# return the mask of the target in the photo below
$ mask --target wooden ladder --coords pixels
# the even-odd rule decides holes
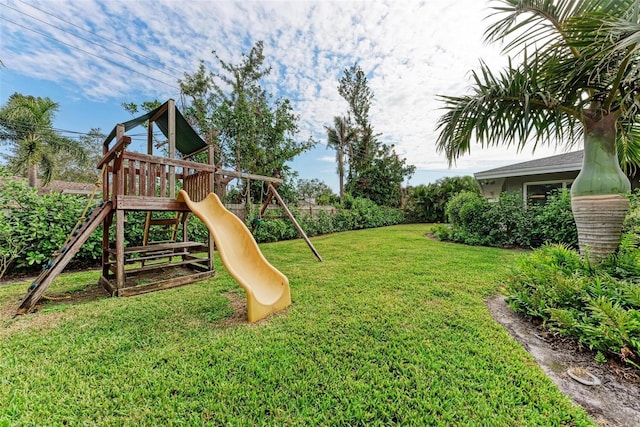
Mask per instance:
[[[24,314],[30,311],[40,299],[45,291],[71,260],[90,236],[103,222],[112,212],[112,202],[103,202],[89,213],[83,222],[78,224],[71,235],[67,239],[62,247],[44,267],[41,273],[33,282],[28,290],[27,294],[21,302],[16,314]]]
[[[143,237],[143,246],[147,246],[149,243],[150,226],[158,226],[171,227],[166,231],[170,231],[170,238],[167,240],[150,242],[153,243],[172,243],[176,241],[177,237],[178,226],[186,221],[186,216],[188,212],[181,213],[176,211],[174,218],[153,218],[153,211],[147,211]]]

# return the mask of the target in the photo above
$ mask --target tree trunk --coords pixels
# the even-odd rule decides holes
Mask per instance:
[[[343,147],[341,144],[338,148],[338,161],[339,183],[339,196],[341,202],[344,197],[344,154]]]
[[[580,252],[594,262],[599,262],[617,250],[620,242],[622,225],[630,204],[625,194],[630,191],[630,182],[621,169],[618,161],[616,142],[616,113],[602,116],[585,118],[584,156],[582,169],[571,188],[572,208],[578,232]]]
[[[28,174],[27,172],[28,179],[28,183],[29,187],[32,187],[37,188],[38,184],[37,175],[37,164],[30,164],[28,167]]]
[[[224,202],[226,198],[227,190],[227,186],[230,181],[234,179],[233,177],[229,177],[225,176],[225,177],[218,175],[215,184],[215,188],[214,193]]]

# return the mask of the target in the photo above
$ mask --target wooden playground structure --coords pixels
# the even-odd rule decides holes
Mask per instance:
[[[278,193],[276,188],[284,181],[276,178],[219,169],[214,166],[213,147],[202,140],[179,112],[172,99],[158,108],[142,116],[116,126],[104,142],[102,158],[96,166],[101,170],[102,201],[80,221],[63,246],[52,258],[31,286],[19,307],[18,313],[27,313],[32,309],[58,274],[62,271],[93,231],[103,224],[102,247],[102,271],[99,283],[113,296],[128,296],[181,286],[205,279],[214,275],[214,255],[215,243],[210,232],[207,242],[189,241],[187,221],[190,211],[186,204],[176,199],[177,190],[184,189],[193,201],[203,200],[215,188],[216,176],[223,176],[262,181],[268,185],[267,198],[260,211],[262,215],[271,201],[275,199],[318,259],[322,259]],[[128,246],[125,237],[127,222],[126,213],[130,211],[145,211],[144,236],[141,246]],[[131,143],[131,137],[126,135],[127,131],[147,122],[147,154],[127,150]],[[166,137],[166,157],[154,155],[155,128]],[[150,229],[157,226],[167,227],[171,238],[163,241],[150,241]],[[193,157],[206,152],[207,163],[196,162]],[[170,219],[166,213],[159,219],[153,213],[172,212]]]

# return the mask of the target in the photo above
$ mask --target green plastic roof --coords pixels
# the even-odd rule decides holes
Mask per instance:
[[[175,107],[176,133],[175,137],[176,149],[183,155],[188,155],[207,146],[205,142],[188,123],[177,107]],[[168,101],[159,107],[143,115],[120,124],[124,126],[126,132],[144,123],[167,105]],[[154,123],[161,131],[168,138],[168,107],[165,112],[158,117]],[[115,138],[117,126],[116,125],[104,142],[108,143]]]

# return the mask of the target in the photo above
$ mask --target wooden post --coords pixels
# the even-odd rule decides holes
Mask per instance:
[[[147,146],[147,154],[152,155],[153,155],[153,121],[149,121],[148,124]]]
[[[214,262],[214,258],[215,242],[212,233],[208,230],[208,259],[209,257],[208,267],[210,271],[215,271]],[[208,192],[215,192],[215,173],[209,173],[208,176]],[[214,156],[214,148],[212,144],[209,143],[207,152],[208,156],[208,163],[213,166],[215,161]]]
[[[277,200],[280,205],[294,225],[294,226],[300,235],[305,241],[313,253],[321,263],[323,261],[322,258],[313,245],[308,237],[304,231],[298,223],[293,215],[286,205],[284,201],[278,193],[273,185],[269,182],[269,190]]]
[[[214,164],[214,149],[213,145],[208,144],[208,164],[212,166],[216,166]],[[209,173],[209,185],[208,192],[215,192],[215,173],[211,173],[210,175]]]
[[[109,252],[110,236],[109,231],[113,216],[113,211],[103,220],[102,247],[102,277],[108,281],[109,273]],[[103,203],[107,203],[109,201],[110,191],[110,182],[109,163],[113,162],[108,162],[102,166],[101,174],[102,198]],[[108,145],[103,145],[103,157],[108,153],[109,149]],[[119,134],[119,126],[115,131]]]
[[[121,209],[116,209],[116,234],[115,238],[116,260],[116,286],[117,292],[124,287],[124,235],[124,227],[125,211]],[[114,158],[113,165],[114,178],[113,205],[117,207],[117,200],[119,195],[124,194],[124,174],[122,169],[123,165],[123,150]],[[125,129],[123,125],[118,125],[116,132],[116,142],[120,141],[124,136]]]
[[[117,209],[116,212],[116,278],[116,292],[119,293],[125,286],[125,275],[124,271],[125,267],[124,246],[124,227],[125,211],[121,209]]]
[[[175,101],[172,99],[168,99],[168,130],[169,152],[168,154],[170,159],[175,159],[176,141],[175,142],[176,134],[176,116]],[[175,185],[175,166],[169,166],[169,197],[174,200],[176,196]],[[162,197],[166,196],[163,193],[161,196]]]

